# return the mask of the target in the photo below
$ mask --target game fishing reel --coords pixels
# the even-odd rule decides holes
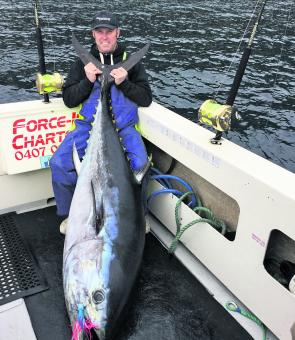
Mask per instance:
[[[201,106],[198,112],[198,117],[200,122],[206,125],[213,127],[217,131],[216,137],[210,141],[214,144],[220,144],[220,140],[222,132],[227,131],[231,128],[232,118],[238,119],[239,121],[240,117],[237,111],[233,106],[229,105],[221,104],[217,103],[214,99],[207,99]]]
[[[223,132],[229,130],[231,125],[231,120],[232,114],[236,111],[232,106],[228,105],[223,105],[218,103],[212,99],[207,99],[201,106],[198,112],[198,117],[200,122],[209,126],[212,126],[215,130]]]
[[[50,93],[55,92],[60,93],[62,89],[64,82],[64,80],[63,76],[59,73],[55,72],[52,74],[45,74],[37,73],[36,80],[36,86],[39,94]]]

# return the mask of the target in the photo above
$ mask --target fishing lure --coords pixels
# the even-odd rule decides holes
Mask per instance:
[[[78,307],[78,315],[77,320],[74,324],[72,330],[72,340],[78,340],[80,339],[79,335],[82,334],[80,333],[85,334],[86,338],[90,340],[92,339],[91,330],[92,329],[96,327],[91,321],[90,319],[85,319],[84,308],[83,304],[79,304]]]

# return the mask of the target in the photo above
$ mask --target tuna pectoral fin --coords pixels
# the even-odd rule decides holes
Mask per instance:
[[[81,163],[78,153],[75,143],[73,145],[73,150],[72,154],[73,158],[73,162],[77,173],[79,175],[81,167]]]
[[[96,233],[98,234],[102,228],[104,221],[104,216],[105,216],[104,212],[104,208],[102,196],[99,203],[98,201],[97,203],[96,194],[98,191],[96,188],[95,181],[91,180],[91,184],[93,203],[93,225],[96,229]]]

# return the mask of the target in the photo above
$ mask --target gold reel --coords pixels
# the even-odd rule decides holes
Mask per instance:
[[[234,111],[233,107],[229,105],[223,105],[218,103],[212,99],[207,99],[201,106],[198,112],[199,120],[202,123],[211,126],[218,131],[222,131],[221,132],[229,130],[231,125],[231,117]]]
[[[36,86],[39,94],[49,93],[56,92],[58,93],[61,92],[64,83],[64,79],[63,76],[59,73],[55,72],[52,74],[46,74],[42,75],[41,73],[37,73],[36,80]]]

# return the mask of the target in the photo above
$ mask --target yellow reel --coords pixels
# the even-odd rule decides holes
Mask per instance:
[[[202,123],[211,126],[218,131],[226,131],[230,129],[231,121],[231,117],[234,110],[232,106],[228,105],[223,105],[218,103],[212,99],[207,99],[201,106],[198,112],[199,120]]]
[[[64,79],[62,75],[56,72],[52,73],[54,74],[46,74],[42,75],[41,73],[37,73],[36,80],[36,86],[39,94],[49,93],[56,92],[61,92],[64,83]]]

